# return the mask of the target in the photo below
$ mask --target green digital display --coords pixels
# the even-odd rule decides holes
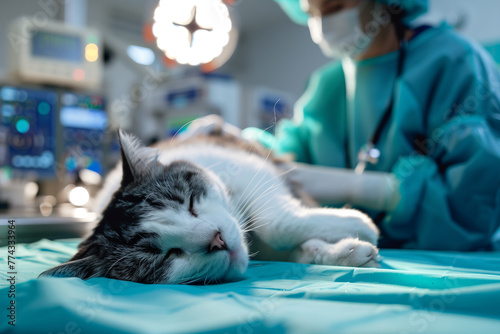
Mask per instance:
[[[41,31],[34,31],[32,39],[32,54],[35,56],[44,57],[80,63],[83,59],[83,50],[81,38],[77,36]]]

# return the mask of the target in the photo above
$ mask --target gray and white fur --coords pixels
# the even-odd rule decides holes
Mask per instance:
[[[238,280],[243,277],[249,263],[247,233],[251,232],[275,250],[295,250],[297,262],[332,265],[357,266],[376,266],[378,229],[366,215],[356,210],[313,207],[307,206],[294,195],[286,179],[287,164],[277,162],[266,152],[256,146],[238,139],[209,136],[182,141],[165,142],[155,147],[144,147],[132,136],[120,131],[122,163],[107,179],[98,200],[105,207],[100,221],[90,236],[80,244],[76,254],[70,261],[41,273],[50,276],[74,276],[86,279],[93,277],[105,277],[144,283],[166,283],[173,284],[206,283]]]

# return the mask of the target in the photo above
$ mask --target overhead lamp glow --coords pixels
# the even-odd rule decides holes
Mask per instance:
[[[139,64],[143,65],[148,66],[154,63],[155,59],[155,55],[153,51],[151,49],[139,46],[133,45],[131,45],[127,47],[127,55],[134,61]]]
[[[176,61],[181,64],[196,65],[208,63],[220,56],[224,48],[229,42],[232,25],[227,6],[220,0],[161,0],[154,14],[154,23],[152,27],[153,34],[157,39],[157,46],[164,52],[167,57]]]
[[[88,202],[90,198],[89,192],[83,187],[74,187],[70,192],[68,198],[71,204],[75,205],[76,206],[83,206],[88,203]]]

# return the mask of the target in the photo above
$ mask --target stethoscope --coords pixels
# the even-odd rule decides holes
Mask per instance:
[[[391,99],[387,108],[379,122],[374,133],[363,147],[359,151],[357,157],[357,164],[354,169],[355,174],[360,175],[364,173],[368,165],[377,165],[381,156],[381,152],[376,146],[379,141],[384,129],[389,121],[393,112],[397,81],[402,76],[404,61],[406,57],[407,43],[403,34],[399,37],[400,44],[397,67],[397,71],[392,94]],[[349,124],[346,113],[345,147],[346,168],[350,168],[350,163],[348,133],[347,129]],[[386,216],[386,212],[380,212],[374,219],[376,224],[380,223]],[[346,203],[343,208],[352,208],[351,203]]]
[[[374,133],[363,147],[359,151],[357,157],[357,164],[354,169],[354,173],[360,175],[365,171],[368,165],[377,165],[379,161],[381,154],[380,150],[376,147],[383,132],[391,117],[394,107],[395,93],[397,82],[402,75],[404,62],[406,57],[407,42],[403,35],[400,39],[400,44],[396,77],[394,83],[393,91],[390,102],[387,108],[378,124]],[[348,143],[347,126],[346,129],[346,164],[349,165]]]

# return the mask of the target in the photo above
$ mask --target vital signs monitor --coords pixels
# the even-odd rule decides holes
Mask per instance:
[[[60,86],[67,86],[88,89],[97,89],[101,83],[102,67],[102,49],[99,36],[95,30],[84,27],[73,27],[61,22],[49,21],[37,25],[29,17],[21,17],[13,22],[8,34],[9,46],[11,75],[23,82],[52,84]]]

